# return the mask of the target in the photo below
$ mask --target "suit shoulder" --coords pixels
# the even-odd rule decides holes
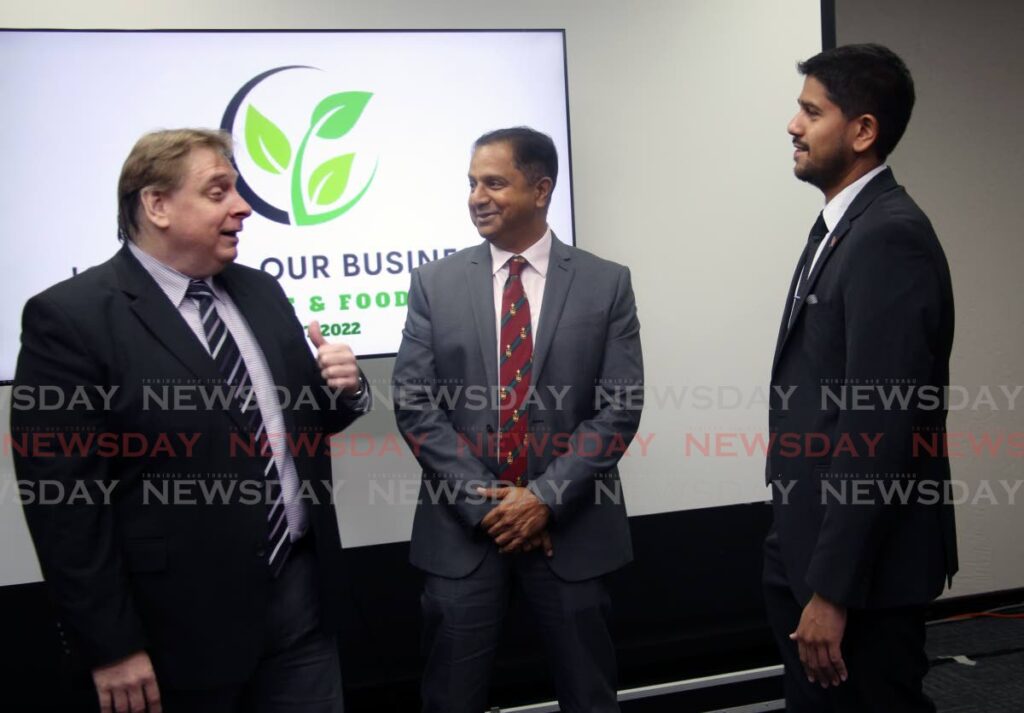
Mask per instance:
[[[28,301],[39,301],[57,304],[70,311],[87,308],[102,294],[113,291],[116,284],[113,263],[116,258],[111,258],[101,264],[91,267],[73,276],[56,283],[31,297]]]
[[[423,280],[435,279],[439,275],[448,275],[463,268],[472,260],[480,257],[481,251],[486,249],[486,245],[478,244],[470,247],[464,248],[442,258],[425,263],[413,269],[412,274],[418,274]]]
[[[252,282],[264,287],[271,288],[278,292],[280,282],[276,278],[268,273],[259,269],[233,262],[226,266],[222,274],[240,282]]]
[[[629,268],[619,263],[598,256],[590,252],[573,246],[565,245],[567,251],[569,256],[575,265],[580,269],[596,272],[598,274],[611,276],[629,272]]]

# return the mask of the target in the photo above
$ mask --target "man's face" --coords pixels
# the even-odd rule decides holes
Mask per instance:
[[[512,247],[540,236],[531,234],[544,225],[549,181],[542,180],[532,185],[516,166],[512,147],[506,141],[478,146],[472,157],[468,176],[470,187],[468,204],[471,218],[480,235],[500,248]]]
[[[856,122],[847,119],[838,106],[829,100],[825,86],[814,77],[808,76],[798,99],[799,109],[787,127],[794,146],[794,172],[797,178],[812,184],[827,193],[842,181],[856,157],[853,146],[857,130]]]
[[[173,259],[174,266],[180,271],[193,277],[204,277],[218,273],[237,257],[238,234],[242,228],[243,220],[251,214],[251,208],[236,190],[236,173],[231,165],[220,153],[208,148],[197,148],[186,159],[183,179],[179,187],[163,196],[164,243],[163,248]]]

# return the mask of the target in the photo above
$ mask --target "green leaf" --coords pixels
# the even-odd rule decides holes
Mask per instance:
[[[271,121],[250,104],[247,110],[245,124],[245,139],[247,151],[257,166],[273,174],[280,174],[289,166],[291,158],[291,146],[285,134]]]
[[[321,206],[331,205],[340,198],[348,183],[351,167],[354,157],[354,153],[350,153],[327,160],[314,170],[309,180],[308,189],[308,196],[310,200]]]
[[[311,126],[316,127],[323,119],[323,123],[316,130],[317,137],[325,139],[336,139],[341,137],[353,128],[359,119],[371,97],[373,93],[356,91],[334,94],[321,101],[314,110],[311,121]]]

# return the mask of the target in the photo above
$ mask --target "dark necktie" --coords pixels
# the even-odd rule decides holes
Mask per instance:
[[[794,297],[787,328],[791,327],[799,304],[806,296],[805,294],[812,270],[815,256],[822,240],[828,233],[828,228],[823,217],[823,212],[819,214],[809,234],[802,261],[803,266]]]
[[[198,307],[203,328],[210,350],[211,355],[228,388],[235,388],[235,396],[255,443],[259,446],[260,458],[264,460],[263,473],[272,504],[268,514],[268,563],[274,576],[278,576],[291,548],[290,535],[279,478],[270,443],[248,371],[236,342],[214,306],[214,295],[210,287],[203,280],[190,280],[185,296],[192,298]]]
[[[528,264],[522,256],[515,256],[508,261],[509,274],[503,290],[501,314],[499,376],[500,398],[499,421],[500,425],[499,452],[500,479],[520,486],[525,483],[527,466],[527,424],[525,400],[528,394],[531,381],[532,353],[533,349],[530,308],[521,279],[522,270]]]

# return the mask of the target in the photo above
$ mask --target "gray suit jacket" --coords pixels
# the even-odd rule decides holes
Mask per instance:
[[[533,389],[529,402],[529,486],[551,509],[550,531],[555,552],[549,566],[564,580],[582,580],[610,572],[632,559],[632,548],[616,463],[637,431],[642,408],[643,370],[638,318],[628,269],[553,239],[540,320],[534,346]],[[424,470],[411,544],[411,563],[427,572],[448,577],[467,576],[480,564],[491,539],[477,526],[494,504],[476,495],[475,486],[493,484],[498,469],[494,451],[498,426],[498,367],[490,250],[486,242],[414,270],[410,288],[407,320],[393,375],[397,423]]]

